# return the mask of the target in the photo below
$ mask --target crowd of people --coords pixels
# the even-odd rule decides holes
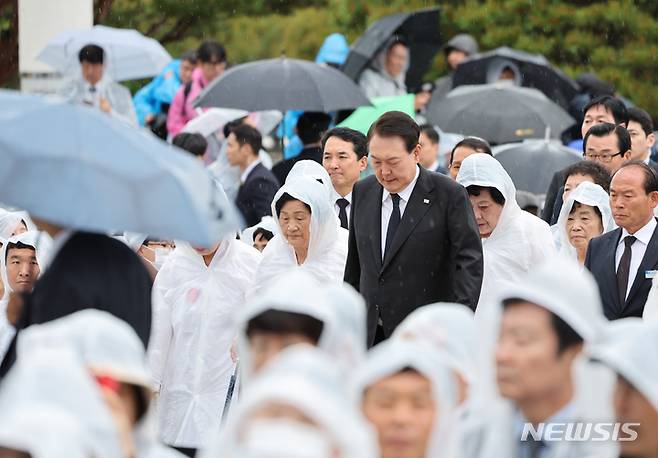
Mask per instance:
[[[236,206],[245,223],[242,231],[225,235],[210,247],[130,233],[107,235],[76,231],[13,209],[0,213],[2,300],[0,304],[0,457],[71,457],[122,458],[174,456],[280,458],[658,457],[658,293],[652,283],[658,272],[658,164],[649,157],[655,138],[651,116],[611,94],[594,95],[582,107],[582,161],[554,173],[540,216],[524,210],[517,202],[517,187],[484,138],[464,137],[441,155],[442,131],[420,121],[428,100],[443,97],[452,87],[452,71],[479,48],[473,37],[461,34],[444,46],[450,73],[415,95],[416,118],[396,110],[383,113],[365,133],[335,125],[336,114],[300,112],[295,133],[301,146],[297,154],[272,165],[261,116],[255,112],[226,122],[209,136],[195,131],[188,124],[203,113],[192,101],[227,69],[227,50],[211,40],[171,64],[131,100],[128,90],[104,75],[105,51],[93,43],[80,49],[81,74],[61,91],[72,102],[90,105],[126,123],[140,125],[198,159],[216,179],[222,204]],[[358,81],[369,98],[407,93],[408,44],[397,38],[387,43]],[[515,69],[498,68],[497,80]]]

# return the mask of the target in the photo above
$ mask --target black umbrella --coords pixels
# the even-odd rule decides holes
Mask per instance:
[[[559,138],[561,133],[575,122],[572,117],[564,110],[535,89],[518,87],[507,83],[497,83],[488,85],[461,86],[448,93],[445,98],[433,100],[427,108],[426,117],[431,123],[439,126],[442,131],[480,137],[497,144],[520,141],[527,138],[544,138],[549,127],[551,138]]]
[[[356,82],[359,78],[362,72],[372,60],[383,48],[390,38],[394,36],[400,37],[409,45],[410,53],[410,59],[409,68],[406,75],[406,85],[410,88],[417,88],[422,84],[424,74],[441,46],[441,40],[439,28],[440,7],[435,7],[411,12],[399,13],[383,17],[370,26],[351,48],[348,56],[341,70]]]
[[[483,84],[491,83],[506,66],[519,73],[520,85],[537,89],[544,93],[547,97],[560,105],[565,109],[569,109],[569,103],[578,92],[577,84],[557,68],[553,67],[545,57],[539,54],[531,54],[526,52],[505,47],[501,47],[491,51],[471,56],[459,65],[453,77],[453,88],[463,85]]]
[[[359,87],[339,70],[308,61],[284,58],[250,62],[233,67],[204,89],[194,103],[194,107],[213,107],[242,109],[250,111],[279,110],[279,111],[298,110],[320,112],[329,112],[360,107],[370,103]]]
[[[506,145],[501,145],[494,148],[494,156],[500,162],[511,177],[517,189],[537,195],[542,195],[546,193],[554,173],[582,160],[582,155],[556,141],[538,140],[528,140],[521,143]]]

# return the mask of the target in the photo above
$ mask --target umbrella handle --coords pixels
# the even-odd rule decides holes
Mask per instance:
[[[231,404],[236,385],[239,367],[239,358],[236,362],[233,372],[230,379],[229,386],[227,391],[227,395],[224,406],[222,410],[221,419],[220,421],[222,425],[226,422],[228,414]]]

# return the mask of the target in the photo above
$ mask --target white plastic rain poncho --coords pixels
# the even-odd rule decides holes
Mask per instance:
[[[298,266],[295,251],[282,234],[278,234],[271,240],[263,251],[263,258],[258,271],[256,287],[256,292],[260,291],[275,279],[292,268],[302,270],[309,273],[323,284],[327,283],[342,284],[347,256],[348,240],[349,232],[340,226],[332,205],[327,197],[326,188],[318,182],[309,178],[299,177],[294,179],[290,179],[277,192],[272,203],[272,214],[277,217],[276,202],[286,193],[308,205],[311,209],[310,234],[307,256],[303,264]]]
[[[566,228],[569,216],[575,202],[586,205],[598,208],[602,216],[602,220],[603,234],[615,229],[616,225],[612,216],[610,205],[610,197],[601,186],[595,184],[590,182],[582,182],[572,191],[561,209],[558,219],[557,225],[559,241],[559,251],[560,255],[568,257],[577,261],[577,254],[576,250],[570,243]]]
[[[517,283],[522,276],[556,252],[550,228],[543,220],[522,210],[515,201],[516,189],[510,177],[499,162],[491,156],[484,154],[475,154],[466,158],[462,163],[456,180],[465,188],[472,185],[495,188],[504,196],[505,203],[497,224],[490,236],[482,240],[484,267],[482,286],[479,300],[475,315],[477,320],[484,308],[492,307],[496,296],[505,286]]]
[[[89,370],[94,374],[108,375],[120,382],[141,387],[147,402],[151,399],[151,378],[147,368],[146,353],[143,344],[130,325],[106,312],[90,308],[41,325],[33,325],[25,329],[19,337],[17,349],[18,358],[29,358],[31,353],[42,348],[56,348],[60,346],[66,346],[75,352]],[[174,457],[182,456],[172,449],[158,443],[153,422],[153,411],[144,414],[133,429],[133,439],[135,443],[138,458]]]
[[[381,97],[387,97],[398,96],[407,94],[407,90],[405,82],[409,61],[401,73],[395,77],[391,76],[386,69],[386,63],[387,53],[391,45],[394,41],[394,38],[388,40],[382,51],[377,54],[370,63],[370,66],[363,71],[359,79],[358,83],[366,96],[370,99]]]
[[[342,375],[336,368],[334,362],[320,350],[307,344],[288,348],[278,355],[257,379],[245,389],[234,414],[214,444],[200,458],[331,458],[337,456],[344,458],[373,458],[378,457],[375,435],[366,423],[361,414],[350,401]],[[313,425],[279,415],[263,418],[259,411],[271,404],[281,405],[294,409],[309,420]]]
[[[514,403],[498,395],[495,380],[495,351],[503,310],[503,300],[514,298],[521,299],[538,305],[558,316],[583,338],[585,345],[583,353],[577,357],[572,367],[574,390],[569,416],[559,420],[565,422],[613,422],[612,399],[615,378],[611,371],[599,364],[589,361],[586,350],[590,344],[596,343],[607,322],[603,314],[598,287],[592,275],[588,271],[583,271],[575,261],[558,257],[554,257],[520,278],[517,284],[506,288],[499,295],[494,308],[489,309],[486,319],[479,323],[488,326],[479,330],[482,351],[481,370],[483,377],[482,389],[495,391],[486,393],[488,408],[480,414],[483,427],[475,431],[485,430],[478,458],[517,456],[520,440],[516,430],[516,420],[520,415]],[[598,458],[617,456],[617,446],[606,442],[584,441],[551,441],[550,454],[546,452],[546,457],[555,458],[585,457]]]
[[[73,432],[79,442],[72,444],[68,444],[60,439],[56,448],[47,450],[47,458],[66,458],[76,455],[75,451],[82,449],[85,457],[108,458],[123,458],[116,426],[96,384],[82,362],[70,348],[39,348],[19,357],[0,387],[0,430],[5,441],[6,435],[3,423],[13,418],[17,421],[32,412],[64,411],[83,429]],[[49,436],[38,436],[26,437],[23,430],[19,436],[13,436],[17,442],[9,445],[17,448],[22,444],[30,450],[42,450]],[[60,424],[40,424],[38,420],[49,421],[48,417],[37,416],[30,419],[33,432],[44,427],[54,432]],[[65,428],[76,427],[70,423],[60,425]],[[69,446],[73,453],[69,455]],[[12,423],[9,428],[17,425]]]
[[[263,216],[260,222],[253,226],[247,228],[241,233],[240,238],[241,241],[251,247],[253,246],[254,242],[254,233],[257,229],[261,228],[271,232],[275,235],[279,233],[279,227],[277,221],[273,217],[269,216]]]
[[[51,243],[50,237],[45,233],[34,231],[29,231],[9,238],[3,245],[0,251],[0,274],[4,287],[4,295],[0,301],[0,358],[4,356],[16,332],[14,326],[10,324],[7,318],[7,306],[12,289],[8,280],[6,261],[7,253],[7,247],[12,243],[16,243],[20,242],[24,244],[35,248],[37,261],[41,270],[45,264],[45,259],[47,258]]]
[[[433,398],[438,418],[434,419],[431,436],[428,442],[425,458],[434,458],[461,457],[460,451],[461,431],[457,408],[458,396],[456,380],[449,366],[432,351],[432,347],[415,342],[398,339],[391,339],[380,344],[370,351],[364,363],[357,371],[354,378],[354,399],[355,405],[361,408],[364,396],[367,389],[374,384],[407,368],[414,369],[431,381]]]
[[[10,211],[2,210],[0,217],[0,239],[5,240],[12,236],[12,235],[23,221],[28,230],[35,229],[26,212],[18,211]]]
[[[658,323],[648,323],[636,318],[627,318],[610,322],[599,344],[592,347],[589,352],[592,357],[605,364],[629,382],[650,402],[654,409],[658,412]]]
[[[322,165],[312,160],[302,160],[295,163],[286,178],[286,183],[294,180],[297,178],[304,177],[319,181],[324,187],[326,189],[328,198],[333,207],[333,196],[335,192],[333,186],[330,175]]]
[[[212,428],[219,421],[233,368],[229,350],[235,335],[237,314],[245,304],[245,297],[252,287],[260,257],[258,251],[235,239],[226,238],[221,243],[208,267],[202,257],[187,243],[179,243],[157,275],[153,289],[154,323],[148,351],[149,362],[155,386],[159,390],[158,409],[160,435],[165,444],[193,448],[203,447]]]

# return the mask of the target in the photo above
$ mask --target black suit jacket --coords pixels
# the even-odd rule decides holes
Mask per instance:
[[[658,269],[658,230],[654,231],[644,256],[642,260],[627,298],[625,304],[620,303],[619,294],[617,284],[615,255],[622,233],[622,228],[617,229],[595,238],[590,241],[586,256],[585,265],[595,277],[599,288],[605,315],[609,320],[631,317],[641,317],[644,309],[645,303],[652,285],[652,280],[644,277],[646,271]]]
[[[556,201],[559,195],[560,204],[558,205],[561,207],[561,193],[560,189],[563,189],[566,178],[566,168],[554,173],[550,184],[546,194],[544,206],[540,217],[549,224],[553,224],[552,219],[555,211]],[[559,215],[559,208],[558,213]]]
[[[303,149],[298,156],[282,161],[273,166],[272,171],[281,185],[284,184],[288,174],[291,170],[296,162],[303,160],[312,160],[322,165],[322,160],[323,152],[321,147],[309,147]]]
[[[271,203],[279,187],[279,183],[273,173],[264,166],[259,163],[250,171],[245,181],[240,187],[236,199],[236,206],[240,211],[248,228],[260,222],[262,217],[271,214]]]
[[[379,316],[387,338],[405,317],[420,306],[439,301],[451,301],[461,303],[475,309],[480,293],[483,269],[481,240],[466,190],[450,178],[421,168],[418,179],[389,250],[383,262],[381,254],[381,214],[383,189],[374,175],[356,183],[353,189],[350,219],[349,249],[344,279],[363,295],[368,305],[368,345],[373,343]]]

